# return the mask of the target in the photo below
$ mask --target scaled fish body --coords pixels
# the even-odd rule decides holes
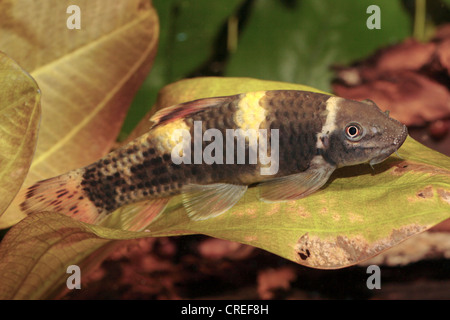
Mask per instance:
[[[112,152],[93,164],[57,177],[38,182],[29,188],[21,207],[27,213],[39,211],[56,211],[90,223],[98,223],[118,208],[132,203],[143,202],[145,208],[133,223],[144,226],[145,220],[161,213],[170,197],[181,193],[184,205],[191,219],[200,220],[216,216],[228,210],[240,199],[250,185],[259,188],[260,199],[264,201],[284,201],[302,198],[322,187],[336,168],[368,162],[372,165],[381,162],[398,149],[407,137],[406,127],[383,112],[370,100],[360,102],[322,94],[302,91],[278,90],[245,93],[231,96],[202,99],[163,109],[152,118],[154,125],[147,133],[123,147]],[[264,145],[266,149],[256,149],[254,141],[259,146]],[[209,131],[209,138],[202,135]],[[269,167],[275,170],[265,172]]]

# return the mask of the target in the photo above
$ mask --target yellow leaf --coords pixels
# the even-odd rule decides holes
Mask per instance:
[[[38,84],[42,92],[42,119],[35,156],[24,186],[43,179],[89,164],[105,154],[110,150],[115,141],[129,106],[135,93],[147,75],[156,52],[159,30],[158,19],[155,11],[148,0],[138,0],[107,2],[103,0],[79,0],[72,3],[58,0],[39,1],[17,0],[0,1],[0,48],[30,72]],[[17,207],[18,200],[14,202],[0,220],[0,227],[4,228],[12,225],[24,217]],[[68,29],[67,22],[73,13],[67,13],[67,7],[75,3],[80,9],[80,29]]]
[[[1,196],[0,201],[0,215],[8,206],[15,196],[24,181],[30,165],[35,147],[40,116],[40,92],[38,86],[31,76],[6,55],[0,51],[0,192]]]
[[[0,255],[1,259],[0,264],[1,273],[0,299],[34,299],[55,296],[66,285],[67,267],[74,264],[81,266],[83,274],[87,263],[82,263],[90,254],[110,241],[98,238],[96,235],[84,228],[82,224],[67,217],[53,214],[46,215],[44,220],[39,214],[25,219],[12,228],[1,242]]]

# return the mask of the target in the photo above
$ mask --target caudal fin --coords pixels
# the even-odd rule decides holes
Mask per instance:
[[[89,223],[96,224],[105,217],[105,212],[95,206],[85,194],[81,186],[82,174],[82,170],[77,170],[60,176],[40,181],[25,190],[23,197],[23,202],[19,205],[23,211],[28,214],[45,211],[61,213],[72,217],[78,220]]]

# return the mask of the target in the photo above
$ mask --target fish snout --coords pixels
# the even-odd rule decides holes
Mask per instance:
[[[393,153],[395,152],[402,146],[408,135],[408,131],[406,126],[402,124],[400,130],[400,132],[395,135],[392,140],[390,138],[390,144],[380,149],[377,155],[377,156],[370,160],[370,165],[372,165],[380,163],[386,159]]]

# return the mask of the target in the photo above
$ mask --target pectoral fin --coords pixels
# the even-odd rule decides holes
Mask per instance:
[[[183,200],[183,204],[189,216],[193,220],[205,220],[220,215],[235,205],[247,190],[247,186],[243,185],[238,185],[218,183],[219,184],[201,185],[189,185],[183,188],[182,198]]]
[[[273,202],[294,200],[306,197],[320,188],[325,184],[336,167],[327,163],[321,156],[320,156],[312,161],[310,168],[303,172],[286,176],[273,179],[259,184],[259,199],[266,202]]]

